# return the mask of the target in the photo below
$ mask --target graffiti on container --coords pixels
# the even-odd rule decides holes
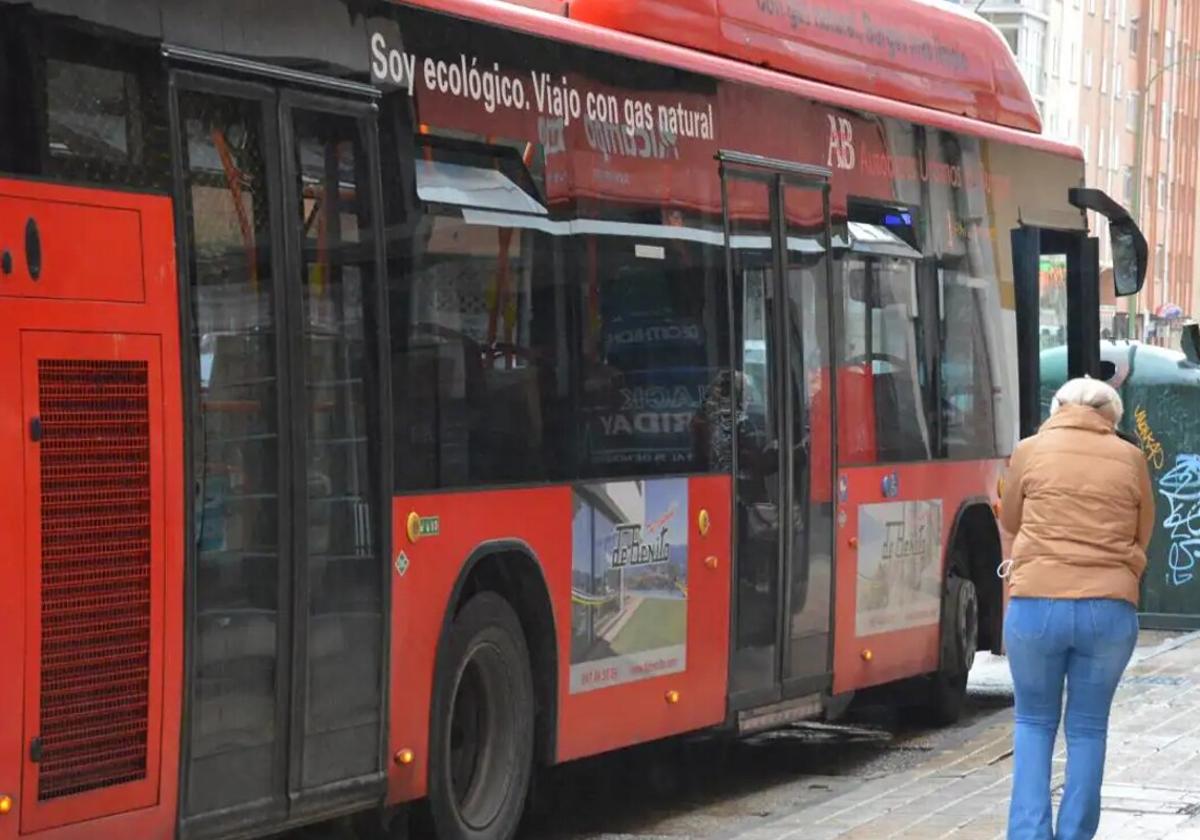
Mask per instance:
[[[1163,446],[1157,439],[1150,425],[1145,408],[1139,406],[1135,412],[1136,433],[1148,462],[1156,470],[1160,470],[1164,467],[1165,457]]]
[[[1162,525],[1170,534],[1170,546],[1168,560],[1167,582],[1174,586],[1181,586],[1193,580],[1196,574],[1197,561],[1200,557],[1200,455],[1190,454],[1177,456],[1175,466],[1159,480],[1159,491],[1166,499],[1169,505],[1169,512]]]

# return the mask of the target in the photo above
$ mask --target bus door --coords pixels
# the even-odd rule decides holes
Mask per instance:
[[[833,455],[831,375],[828,172],[730,153],[722,155],[727,257],[734,312],[735,419],[734,426],[735,568],[730,703],[744,729],[752,726],[753,710],[782,703],[796,709],[802,700],[807,711],[830,686],[833,518]]]
[[[1041,360],[1056,357],[1043,351],[1066,346],[1069,376],[1098,375],[1100,363],[1098,241],[1083,230],[1062,230],[1023,225],[1012,232],[1017,328],[1019,357],[1020,433],[1022,438],[1034,433],[1047,416],[1051,394],[1042,392]]]
[[[320,815],[381,801],[384,790],[387,518],[383,415],[389,378],[383,374],[379,171],[373,89],[292,73],[285,80],[252,66],[235,79],[210,74],[208,56],[166,50],[175,65],[171,78],[178,234],[182,280],[190,483],[186,686],[181,815],[184,837]]]
[[[1042,384],[1044,371],[1046,381],[1064,381],[1063,372],[1051,369],[1062,357],[1053,350],[1066,346],[1066,379],[1087,375],[1108,380],[1113,374],[1112,364],[1102,365],[1100,358],[1100,275],[1098,238],[1089,236],[1080,218],[1080,229],[1064,229],[1024,224],[1012,231],[1020,406],[1020,437],[1031,436],[1048,416],[1053,389]],[[1148,245],[1129,213],[1100,190],[1076,188],[1069,191],[1069,202],[1080,211],[1093,211],[1108,219],[1113,263],[1113,280],[1116,297],[1135,295],[1142,289],[1148,260]]]

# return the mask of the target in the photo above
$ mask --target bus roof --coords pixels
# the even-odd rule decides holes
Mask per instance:
[[[950,110],[944,110],[883,95],[875,85],[846,86],[808,77],[647,36],[627,32],[568,16],[568,0],[390,0],[397,3],[487,23],[535,35],[725,79],[778,90],[827,104],[1028,148],[1083,162],[1082,149],[1039,133],[1040,120],[1031,108],[1027,126],[1019,128]],[[989,28],[998,44],[1003,40],[988,24],[972,16],[977,26]],[[1019,97],[1028,101],[1028,89],[1020,82]],[[919,0],[895,0],[916,6]],[[953,14],[938,6],[941,15]],[[766,3],[776,0],[754,0]]]
[[[570,0],[565,12],[573,19],[770,68],[778,71],[1019,130],[1040,133],[1042,128],[1037,108],[1007,43],[993,26],[977,16],[938,0],[805,0]]]

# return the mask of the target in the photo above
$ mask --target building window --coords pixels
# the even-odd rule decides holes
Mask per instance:
[[[1113,69],[1113,96],[1115,100],[1121,99],[1124,93],[1123,86],[1124,80],[1123,75],[1124,65],[1118,60]]]
[[[1132,130],[1136,129],[1139,117],[1140,104],[1141,100],[1140,95],[1136,92],[1131,92],[1126,101],[1126,125],[1128,129]]]
[[[1140,33],[1140,18],[1134,17],[1130,20],[1129,29],[1129,52],[1131,56],[1136,57],[1138,52]]]
[[[1037,29],[1026,29],[1023,34],[1024,46],[1024,55],[1021,62],[1031,86],[1036,94],[1043,94],[1045,86],[1045,80],[1043,74],[1044,52],[1044,33]]]
[[[1118,9],[1118,22],[1119,26],[1123,27],[1127,25],[1127,0],[1119,0]]]
[[[1107,137],[1105,129],[1101,129],[1099,143],[1097,149],[1097,165],[1102,170],[1106,168],[1107,162]]]
[[[1123,177],[1124,181],[1123,190],[1126,201],[1132,201],[1134,189],[1134,175],[1132,166],[1125,166],[1123,170]]]
[[[1086,87],[1091,88],[1093,84],[1093,55],[1091,50],[1087,50],[1085,53],[1084,66],[1084,83]]]
[[[1110,20],[1112,15],[1112,0],[1104,0],[1104,20]]]
[[[1018,55],[1018,30],[1014,29],[1006,28],[1001,30],[1004,37],[1010,48],[1010,49],[1014,56]]]
[[[1173,30],[1169,29],[1166,32],[1164,68],[1169,69],[1173,68],[1175,61],[1175,40]]]
[[[1165,174],[1158,175],[1158,209],[1166,209],[1168,197],[1168,180]]]
[[[1101,63],[1101,91],[1104,95],[1108,93],[1109,85],[1109,79],[1110,67],[1109,63],[1102,60]]]

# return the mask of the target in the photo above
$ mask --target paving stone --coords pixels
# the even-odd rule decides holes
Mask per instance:
[[[1200,840],[1200,686],[1200,633],[1140,649],[1117,695],[1112,714],[1099,840]],[[868,781],[846,794],[742,834],[735,840],[1003,840],[1011,786],[1011,730],[991,728],[958,749],[905,772]],[[1067,744],[1060,731],[1053,769],[1055,801],[1061,796]]]

